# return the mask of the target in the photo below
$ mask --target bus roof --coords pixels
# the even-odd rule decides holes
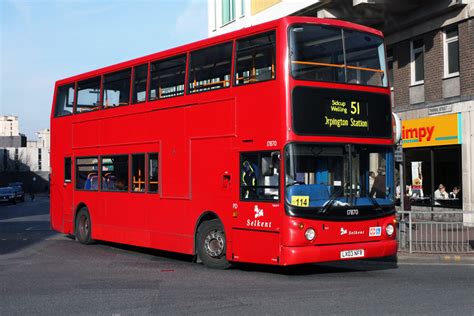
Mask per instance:
[[[151,61],[165,58],[185,53],[191,51],[218,44],[237,38],[243,37],[273,29],[278,27],[285,28],[289,25],[297,23],[305,23],[329,25],[352,29],[360,31],[374,34],[383,38],[383,35],[381,31],[361,25],[345,21],[333,19],[324,19],[311,17],[289,16],[264,23],[216,36],[204,39],[159,52],[154,53],[101,68],[73,76],[58,80],[55,85],[61,85],[97,76],[103,74],[138,65]]]

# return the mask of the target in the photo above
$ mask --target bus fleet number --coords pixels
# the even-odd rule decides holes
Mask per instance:
[[[275,140],[268,140],[266,144],[267,144],[267,147],[277,147],[277,141]]]

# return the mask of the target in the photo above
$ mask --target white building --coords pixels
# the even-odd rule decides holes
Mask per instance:
[[[255,25],[289,15],[308,7],[326,1],[316,0],[208,0],[208,33],[209,37],[218,35],[243,28]]]
[[[22,172],[26,171],[39,172],[50,172],[50,129],[44,129],[44,130],[37,132],[38,140],[26,140],[26,147],[20,146],[13,146],[9,145],[0,147],[0,172],[4,171],[13,172]],[[18,118],[14,116],[4,117],[2,128],[6,127],[7,132],[11,131],[17,135],[1,135],[9,139],[12,136],[18,136],[22,135],[18,131]]]
[[[16,116],[0,116],[0,136],[19,136],[19,124],[18,117]]]

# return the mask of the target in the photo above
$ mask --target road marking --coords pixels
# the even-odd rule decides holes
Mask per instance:
[[[423,266],[474,266],[474,263],[402,263],[398,262],[398,265],[405,265],[418,266],[416,265]]]

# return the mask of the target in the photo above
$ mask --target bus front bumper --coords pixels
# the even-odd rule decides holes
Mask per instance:
[[[310,263],[337,261],[374,258],[392,256],[397,253],[397,240],[384,240],[380,241],[343,244],[327,245],[318,245],[295,247],[282,246],[281,251],[281,255],[279,264],[283,266]],[[363,250],[363,256],[361,251],[359,250]]]

